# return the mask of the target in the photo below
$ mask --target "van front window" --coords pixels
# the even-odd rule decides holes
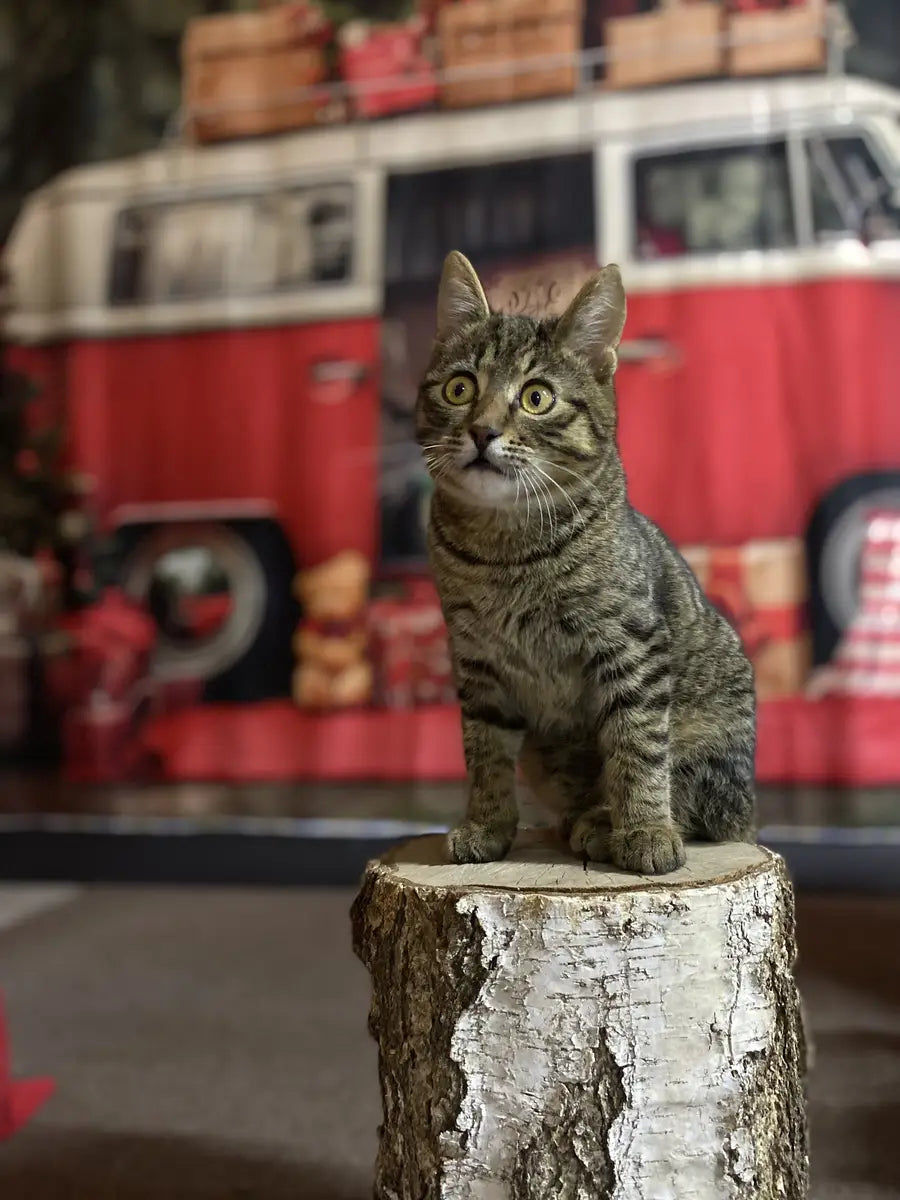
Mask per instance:
[[[817,240],[824,241],[852,237],[865,242],[900,238],[900,207],[897,184],[886,177],[862,134],[820,135],[807,139],[814,230]]]

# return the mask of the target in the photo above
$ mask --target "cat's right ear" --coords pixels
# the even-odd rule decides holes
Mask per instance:
[[[452,251],[445,258],[438,294],[436,342],[442,343],[460,329],[487,319],[491,312],[484,291],[476,273],[468,259],[458,251]]]

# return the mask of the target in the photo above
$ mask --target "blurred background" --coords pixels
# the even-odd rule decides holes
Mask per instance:
[[[816,1198],[900,1196],[887,1151],[890,1112],[900,1113],[900,988],[892,954],[862,951],[863,931],[896,946],[900,835],[900,20],[896,0],[338,0],[287,3],[166,0],[0,0],[0,224],[4,305],[0,414],[0,879],[42,881],[35,891],[9,889],[11,912],[56,908],[10,934],[7,987],[31,1064],[52,1025],[51,1054],[84,1063],[92,1100],[74,1084],[54,1137],[60,1162],[82,1155],[77,1113],[107,1130],[89,1142],[91,1200],[176,1194],[151,1184],[156,1116],[130,1109],[89,1048],[121,1007],[164,994],[199,1022],[223,972],[250,961],[259,978],[309,997],[307,1062],[318,1064],[312,1128],[353,1126],[351,1164],[367,1161],[378,1101],[357,1104],[354,1066],[317,1058],[320,1029],[340,1030],[374,1082],[363,1026],[364,985],[339,953],[348,893],[312,889],[354,884],[366,858],[399,837],[447,827],[463,803],[464,764],[445,631],[423,550],[430,489],[410,425],[418,378],[428,354],[440,263],[452,247],[472,258],[497,309],[558,312],[597,263],[619,262],[630,298],[618,379],[622,450],[634,503],[666,529],[743,638],[757,675],[761,841],[785,854],[798,886],[813,1022],[821,1041],[819,1129],[856,1130],[842,1155],[826,1148]],[[279,1145],[298,1144],[277,1044],[295,1032],[248,991],[234,1029],[271,1028],[230,1082],[272,1090],[265,1126]],[[216,1159],[255,1194],[323,1196],[331,1200],[366,1194],[311,1167],[272,1167]],[[201,1141],[228,1119],[209,1098],[196,1025],[186,1018],[182,1123],[211,1104]],[[70,882],[306,884],[305,892],[70,892]],[[78,972],[86,989],[79,1035],[41,1008],[41,994],[67,995]],[[321,976],[280,960],[265,931],[298,928]],[[107,1135],[123,1112],[132,1183],[106,1181]],[[11,1196],[71,1195],[56,1176],[36,1179],[25,1151]],[[207,1143],[171,1151],[167,1166],[186,1177],[210,1168]],[[120,1001],[101,982],[110,961],[122,962]],[[160,956],[159,976],[144,978],[141,939]],[[156,1062],[160,1044],[149,1035],[131,1064]],[[71,975],[55,949],[72,935]],[[327,1136],[307,1156],[339,1154]],[[186,945],[168,940],[183,921]]]
[[[765,839],[788,851],[801,878],[893,882],[900,804],[900,433],[900,18],[891,0],[589,0],[404,0],[226,4],[185,0],[0,3],[0,224],[5,310],[0,409],[0,741],[7,784],[0,792],[0,864],[8,873],[196,876],[328,881],[354,878],[368,848],[402,829],[444,825],[459,808],[464,762],[444,630],[423,550],[429,483],[411,434],[412,406],[430,343],[437,278],[447,249],[459,247],[477,264],[497,308],[557,312],[597,262],[620,262],[631,298],[620,372],[621,443],[634,501],[676,540],[711,596],[740,630],[756,669],[760,705],[758,772]],[[218,839],[210,845],[177,838],[187,829]]]

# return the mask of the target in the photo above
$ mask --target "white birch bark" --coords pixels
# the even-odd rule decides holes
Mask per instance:
[[[355,947],[373,977],[370,1029],[378,1042],[384,1112],[374,1194],[380,1200],[801,1200],[808,1194],[802,1031],[793,972],[793,893],[780,858],[750,845],[691,845],[685,868],[663,878],[649,879],[574,861],[537,831],[529,831],[504,863],[464,866],[444,864],[442,838],[419,838],[369,865],[353,912]]]

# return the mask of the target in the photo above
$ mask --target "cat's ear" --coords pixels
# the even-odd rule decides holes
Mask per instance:
[[[617,350],[624,327],[626,314],[626,297],[618,266],[610,263],[584,284],[559,321],[556,332],[557,342],[587,359],[598,379],[610,378],[617,364]]]
[[[482,286],[474,269],[468,259],[458,251],[452,251],[447,256],[444,263],[438,294],[436,339],[439,343],[446,341],[448,337],[461,328],[485,320],[491,313]]]

